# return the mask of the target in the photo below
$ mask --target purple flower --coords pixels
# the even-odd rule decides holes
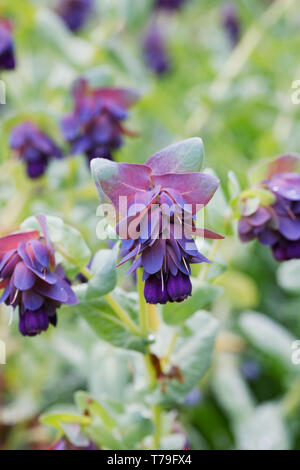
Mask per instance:
[[[56,310],[63,304],[73,305],[77,304],[77,299],[65,277],[63,267],[55,265],[54,250],[48,237],[46,222],[44,216],[37,216],[42,228],[43,236],[37,231],[17,233],[0,238],[0,288],[4,290],[1,297],[0,302],[19,309],[19,329],[23,336],[34,336],[48,329],[49,323],[56,327],[57,319]]]
[[[24,122],[14,127],[11,132],[10,141],[10,147],[14,150],[18,157],[26,163],[27,167],[27,173],[29,177],[34,179],[39,177],[44,174],[51,158],[62,158],[62,152],[50,137],[49,137],[30,121]]]
[[[293,171],[296,167],[299,160],[297,157],[287,156],[283,156],[271,164],[267,178],[260,183],[261,187],[270,192],[273,196],[273,200],[271,204],[264,206],[260,205],[249,213],[247,210],[247,200],[240,220],[238,229],[240,238],[243,243],[257,238],[261,244],[270,246],[276,260],[283,261],[296,258],[300,258],[300,174]]]
[[[156,8],[161,9],[165,9],[170,11],[175,10],[179,10],[185,2],[187,0],[156,0]]]
[[[195,227],[195,219],[198,205],[205,206],[211,199],[219,184],[218,178],[199,172],[180,172],[182,165],[181,158],[185,156],[169,147],[150,158],[145,165],[109,162],[100,159],[92,161],[92,168],[96,176],[96,183],[103,194],[110,199],[116,209],[118,221],[117,232],[122,240],[121,260],[120,265],[130,260],[134,260],[127,274],[135,272],[137,268],[143,268],[143,279],[145,283],[144,293],[146,301],[151,304],[182,301],[191,295],[192,289],[190,278],[191,273],[190,264],[196,263],[209,262],[198,250],[193,237],[196,235],[208,238],[224,238],[216,233]],[[125,200],[127,207],[122,207]]]
[[[235,5],[231,3],[227,3],[224,7],[222,11],[222,24],[233,46],[237,44],[240,38],[241,33],[241,29],[240,22],[237,11]]]
[[[156,25],[152,25],[147,32],[143,44],[143,53],[145,61],[148,67],[152,70],[158,75],[162,75],[169,71],[170,67],[169,58],[166,49],[164,39],[161,33]]]
[[[63,450],[100,450],[99,447],[93,442],[91,440],[87,446],[77,446],[73,444],[68,440],[64,437],[63,437],[53,444],[49,450],[56,450],[54,451]]]
[[[93,0],[61,0],[61,1],[56,10],[57,13],[65,23],[66,25],[71,31],[76,32],[81,29],[88,19],[91,14],[93,7]]]
[[[111,152],[122,145],[122,135],[137,135],[127,130],[121,122],[128,117],[128,109],[138,98],[137,94],[130,90],[114,88],[106,88],[90,89],[86,80],[80,79],[76,83],[73,89],[73,95],[75,107],[73,112],[62,120],[61,127],[64,138],[71,144],[71,153],[85,153],[89,161],[96,157],[112,159]]]
[[[7,19],[0,18],[0,70],[11,70],[15,68],[15,62],[14,45],[12,33],[12,28],[10,23]]]

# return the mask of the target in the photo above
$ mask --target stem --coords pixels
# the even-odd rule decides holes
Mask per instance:
[[[145,336],[148,334],[149,326],[148,316],[152,308],[149,309],[144,297],[144,287],[142,277],[142,269],[137,269],[137,277],[139,300],[139,310],[140,326],[141,330]],[[160,405],[154,405],[152,408],[153,418],[153,422],[155,427],[155,431],[153,437],[153,445],[155,449],[159,449],[161,441],[161,431],[162,411]],[[157,381],[156,372],[153,366],[151,359],[151,355],[149,346],[147,346],[146,352],[144,358],[145,365],[148,378],[149,387],[151,392],[157,385]]]
[[[135,324],[128,314],[110,294],[106,294],[104,297],[109,305],[114,311],[119,318],[123,323],[134,335],[138,336],[142,336],[142,333]],[[78,263],[69,255],[65,252],[63,248],[58,245],[54,246],[58,252],[66,259],[73,264],[78,265]],[[89,280],[93,278],[93,274],[88,268],[84,267],[80,267],[80,272]]]
[[[144,335],[138,328],[132,320],[128,314],[118,303],[110,294],[105,294],[104,297],[110,306],[121,320],[128,328],[134,335],[140,336],[144,336]]]
[[[147,311],[146,302],[144,296],[144,288],[142,278],[142,270],[140,267],[137,271],[137,282],[138,286],[139,304],[139,314],[140,326],[142,333],[146,336],[148,332],[148,324]]]

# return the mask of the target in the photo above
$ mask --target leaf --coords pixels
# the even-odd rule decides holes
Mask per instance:
[[[171,379],[166,381],[166,391],[160,393],[160,400],[164,403],[168,403],[172,402],[183,403],[188,392],[197,384],[204,374],[211,363],[214,344],[218,326],[217,320],[209,314],[205,312],[198,312],[186,322],[187,329],[189,333],[187,336],[181,337],[177,340],[175,347],[170,359],[171,364],[178,367],[183,377],[183,382],[180,382],[176,379]]]
[[[295,294],[299,294],[300,288],[300,260],[295,259],[282,263],[279,267],[277,271],[277,282],[281,288],[287,291]]]
[[[250,311],[242,314],[239,321],[239,325],[242,331],[253,345],[255,347],[266,355],[274,360],[276,364],[278,364],[285,368],[285,369],[295,371],[295,367],[292,363],[291,357],[292,351],[292,345],[295,339],[285,328],[278,324],[273,320],[262,314]]]
[[[249,416],[253,413],[255,403],[250,390],[247,385],[240,372],[238,360],[231,354],[219,354],[214,372],[212,383],[213,390],[218,402],[235,425]]]
[[[75,286],[74,290],[78,296],[80,302],[75,311],[86,320],[98,337],[111,344],[117,347],[136,350],[141,352],[145,351],[147,341],[144,339],[131,333],[120,320],[112,308],[108,304],[104,297],[100,296],[91,298],[88,294],[88,285]],[[137,321],[138,317],[137,304],[137,299],[130,294],[126,293],[117,287],[110,295],[118,301],[129,314],[133,321]]]
[[[191,316],[198,310],[208,306],[217,298],[220,296],[223,291],[224,290],[220,287],[206,283],[201,283],[198,281],[193,280],[193,285],[192,296],[182,302],[178,303],[168,303],[163,306],[162,310],[163,314],[163,318],[166,323],[170,325],[182,324],[185,320]]]
[[[282,414],[279,404],[268,403],[258,406],[246,420],[239,425],[236,431],[237,437],[237,449],[242,450],[290,450],[290,438]]]
[[[107,294],[115,288],[117,281],[117,277],[116,268],[119,246],[117,243],[112,250],[108,249],[98,251],[93,258],[91,266],[91,270],[94,275],[88,283],[88,289],[86,294],[86,298],[92,298],[101,296]]]
[[[170,173],[180,173],[199,172],[203,166],[204,152],[204,148],[202,138],[195,137],[171,145],[158,152],[147,160],[146,165],[150,166],[154,175],[160,175]]]
[[[65,412],[61,412],[57,413],[53,411],[54,412],[50,412],[43,414],[40,418],[40,420],[43,424],[54,427],[60,430],[64,430],[62,424],[73,424],[86,425],[90,424],[90,418],[86,416],[82,416],[78,414]]]
[[[88,264],[91,256],[91,252],[82,236],[78,230],[64,223],[59,217],[51,216],[46,216],[48,229],[51,242],[64,252],[65,256],[59,255],[57,256],[58,260],[62,263],[68,276],[73,277],[83,268]],[[40,225],[36,218],[37,217],[30,217],[24,221],[21,226],[23,230],[40,230]]]

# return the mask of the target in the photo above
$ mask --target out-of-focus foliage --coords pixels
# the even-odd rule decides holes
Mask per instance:
[[[132,321],[138,318],[133,279],[123,277],[125,270],[120,268],[117,279],[104,270],[114,258],[104,242],[96,238],[98,196],[83,154],[52,162],[43,178],[33,182],[28,180],[22,164],[12,158],[8,144],[11,127],[25,119],[32,119],[46,131],[69,153],[59,131],[59,120],[72,109],[70,88],[74,80],[83,75],[93,86],[118,86],[136,89],[142,98],[131,110],[128,127],[138,131],[139,137],[130,139],[115,154],[116,160],[142,163],[154,153],[173,142],[200,135],[205,143],[205,166],[213,169],[221,180],[221,186],[206,212],[205,225],[227,235],[215,254],[211,245],[205,243],[203,251],[215,261],[209,268],[192,273],[199,278],[192,297],[182,304],[166,305],[159,313],[165,322],[153,350],[159,356],[166,355],[166,339],[177,333],[180,338],[170,359],[182,369],[183,384],[168,380],[166,394],[157,389],[153,397],[155,403],[166,403],[173,409],[165,418],[166,435],[161,443],[163,448],[183,448],[186,437],[192,449],[300,449],[300,365],[292,361],[300,334],[300,316],[299,263],[294,261],[277,265],[268,250],[256,243],[242,245],[237,238],[234,216],[240,187],[245,188],[249,169],[263,159],[284,153],[300,151],[300,106],[292,103],[292,82],[300,78],[298,54],[300,46],[300,8],[295,0],[243,0],[235,2],[241,23],[241,39],[234,49],[222,26],[221,12],[226,0],[188,0],[180,12],[160,16],[159,23],[166,36],[171,63],[170,71],[158,79],[144,64],[141,45],[152,11],[152,0],[97,0],[95,13],[78,35],[70,33],[52,9],[54,2],[45,0],[1,0],[1,12],[11,19],[14,27],[17,67],[15,71],[0,73],[6,87],[6,105],[0,105],[0,235],[17,229],[22,221],[39,212],[61,218],[84,235],[69,248],[86,262],[90,252],[97,253],[92,267],[97,276],[87,284],[76,287],[78,296],[86,300],[84,307],[60,308],[58,327],[33,339],[19,337],[15,321],[9,326],[10,308],[0,306],[0,340],[5,341],[7,349],[7,365],[0,365],[0,447],[13,449],[46,447],[56,436],[37,419],[44,412],[60,413],[82,414],[87,396],[91,396],[111,414],[112,423],[96,406],[90,413],[95,418],[89,437],[109,448],[136,448],[139,442],[151,434],[153,425],[144,408],[145,381],[141,353],[146,347],[145,341],[120,326],[102,296],[107,288],[129,310]],[[181,429],[171,429],[174,412]],[[74,276],[79,269],[69,265],[69,273]],[[54,424],[47,414],[41,422]],[[96,281],[103,291],[97,294]],[[216,341],[212,357],[213,338],[216,334]],[[202,310],[211,307],[209,314]]]

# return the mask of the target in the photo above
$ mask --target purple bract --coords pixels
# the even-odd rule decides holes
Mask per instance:
[[[240,220],[238,229],[241,241],[246,242],[257,238],[261,244],[270,246],[276,260],[283,261],[296,258],[300,258],[300,174],[293,171],[299,161],[298,157],[284,156],[271,164],[269,173],[266,180],[262,181],[260,186],[269,191],[274,195],[276,201],[271,204],[266,206],[261,205],[250,214],[244,214]]]
[[[34,124],[32,122],[26,121],[14,127],[11,132],[10,141],[10,147],[15,151],[16,155],[26,163],[28,176],[34,179],[42,176],[45,172],[51,158],[62,158],[62,153],[59,147],[54,142],[54,141],[43,132]]]
[[[63,267],[55,265],[54,251],[48,236],[45,218],[42,216],[38,216],[42,228],[43,236],[37,231],[17,233],[0,238],[0,288],[4,289],[0,301],[15,308],[19,307],[19,329],[23,336],[34,336],[47,329],[50,324],[56,326],[57,320],[56,309],[63,304],[73,305],[77,304],[77,299],[65,277]]]
[[[173,10],[179,10],[183,5],[186,1],[187,0],[156,0],[156,8],[160,9]]]
[[[71,153],[85,153],[89,161],[96,157],[112,159],[111,152],[121,146],[122,142],[122,136],[126,134],[132,136],[137,135],[129,131],[123,126],[122,121],[128,117],[128,109],[138,98],[137,94],[131,90],[114,88],[105,88],[91,89],[85,79],[78,80],[73,89],[73,95],[75,107],[73,112],[62,120],[61,127],[64,138],[71,144]]]

